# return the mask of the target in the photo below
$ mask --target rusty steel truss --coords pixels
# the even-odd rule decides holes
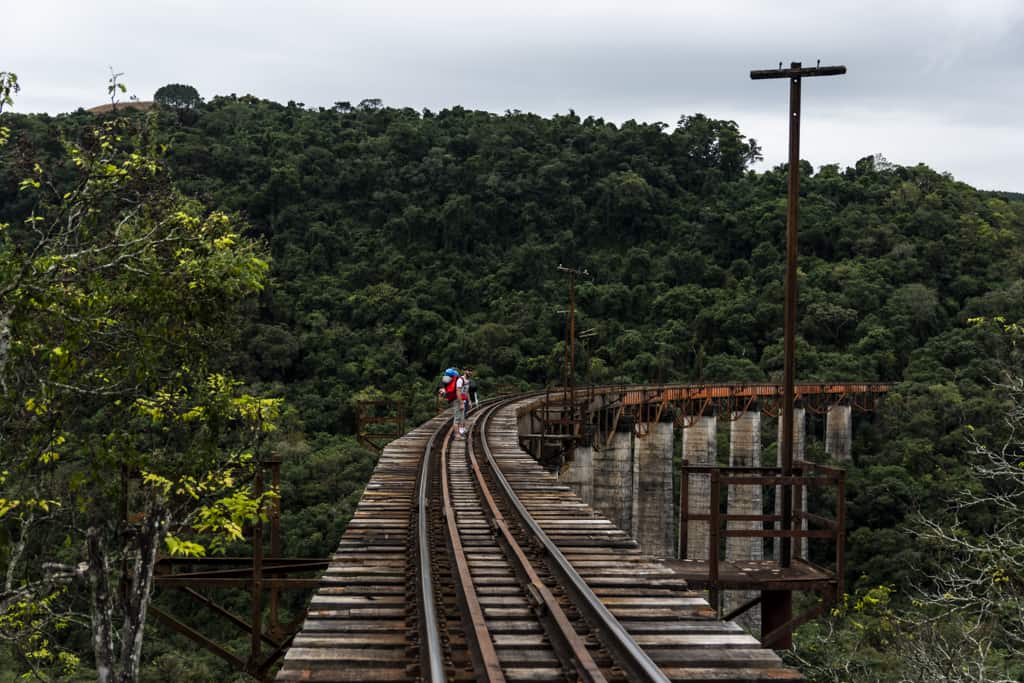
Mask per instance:
[[[771,383],[687,384],[646,387],[626,386],[589,386],[575,391],[576,410],[570,413],[578,417],[571,430],[566,430],[562,416],[565,410],[549,408],[550,403],[559,404],[560,389],[548,389],[548,401],[534,409],[534,415],[541,425],[540,433],[552,435],[569,433],[580,435],[586,433],[588,424],[598,433],[610,436],[614,434],[623,418],[628,416],[639,436],[644,436],[647,425],[671,418],[677,427],[689,427],[699,418],[713,412],[725,421],[735,420],[740,414],[755,409],[774,418],[780,416],[782,385]],[[796,402],[811,413],[824,414],[830,405],[838,404],[849,405],[857,412],[874,412],[880,396],[888,392],[893,385],[889,383],[836,382],[832,383],[803,383],[795,385]]]
[[[708,589],[715,605],[722,590],[758,590],[758,596],[723,617],[730,620],[757,605],[762,605],[764,644],[782,648],[790,647],[792,630],[826,610],[843,591],[845,530],[845,470],[802,461],[779,467],[744,468],[728,467],[690,467],[685,460],[681,471],[679,527],[681,552],[678,569],[694,586]],[[531,410],[531,429],[523,445],[550,469],[565,462],[573,446],[589,445],[598,450],[610,447],[616,432],[630,429],[639,438],[645,437],[654,423],[671,421],[676,428],[689,428],[702,416],[713,414],[726,421],[736,420],[745,412],[755,410],[782,419],[784,385],[772,383],[736,383],[732,384],[688,384],[653,386],[592,386],[575,389],[572,408],[567,408],[564,389],[552,388]],[[779,539],[779,557],[771,561],[721,563],[715,551],[703,562],[685,558],[688,521],[706,521],[712,528],[711,548],[717,548],[723,537],[736,536]],[[796,383],[793,404],[820,415],[833,405],[847,405],[859,412],[873,412],[880,397],[892,389],[893,384],[877,382]],[[757,486],[773,488],[782,510],[772,515],[739,515],[720,512],[721,486]],[[793,539],[816,539],[836,544],[835,572],[822,568],[793,553]],[[800,511],[809,487],[835,487],[837,507],[832,518]],[[712,498],[706,514],[689,513],[689,477],[702,473],[711,479]],[[814,592],[820,597],[816,606],[792,617],[792,591]],[[721,529],[722,521],[762,522],[763,529]]]
[[[722,617],[730,621],[760,603],[762,607],[762,642],[766,647],[790,648],[793,629],[819,615],[835,603],[843,591],[846,506],[845,497],[845,470],[805,461],[796,461],[787,475],[780,467],[691,466],[683,459],[680,481],[678,546],[680,560],[672,566],[695,588],[709,590],[711,604],[717,608],[720,592],[728,590],[758,590],[758,595]],[[774,488],[776,500],[792,500],[794,527],[786,528],[783,514],[735,514],[721,511],[723,487],[741,487]],[[722,540],[727,537],[791,540],[780,544],[781,552],[791,555],[771,560],[741,561],[721,561],[720,556]],[[814,564],[794,551],[800,547],[799,538],[834,543],[835,572]],[[802,511],[809,487],[834,488],[836,504],[832,517]],[[710,482],[709,513],[690,513],[690,479],[694,476],[706,476]],[[706,559],[687,558],[689,525],[691,521],[708,523]],[[818,603],[795,617],[791,617],[792,591],[814,592],[820,597]],[[744,522],[746,528],[729,528],[729,522]],[[788,488],[791,496],[781,495]]]
[[[736,414],[748,411],[756,403],[760,412],[773,417],[779,417],[783,394],[783,385],[772,383],[736,383],[732,384],[703,384],[669,385],[639,389],[623,388],[615,407],[636,417],[639,422],[658,422],[667,408],[673,409],[676,425],[687,427],[712,409],[725,420],[732,420]],[[876,409],[878,397],[892,389],[892,383],[835,382],[831,383],[799,383],[794,386],[794,401],[811,413],[824,414],[830,405],[840,404],[849,405],[858,412],[871,412]]]
[[[404,403],[400,401],[382,400],[359,400],[356,406],[356,434],[358,443],[363,446],[375,450],[379,455],[387,443],[404,435],[406,430]]]
[[[578,445],[593,445],[599,449],[608,447],[616,431],[628,421],[639,437],[643,438],[651,424],[671,419],[677,427],[691,427],[697,419],[713,412],[725,421],[733,421],[746,411],[757,410],[772,417],[781,417],[783,385],[774,383],[735,383],[731,384],[679,384],[639,387],[634,385],[574,387],[572,393],[565,387],[550,387],[545,390],[545,397],[531,409],[531,429],[523,437],[525,448],[545,464],[552,464],[563,457],[564,452]],[[795,403],[814,414],[824,414],[831,404],[850,405],[856,412],[874,412],[880,396],[888,392],[894,385],[880,382],[833,382],[829,383],[802,383],[795,385]],[[595,435],[604,435],[605,441],[592,442]]]
[[[251,528],[252,557],[177,558],[162,558],[157,561],[154,579],[155,586],[178,591],[222,620],[250,636],[249,652],[243,657],[152,603],[148,610],[159,622],[228,662],[237,671],[245,673],[260,681],[267,681],[274,666],[284,654],[305,618],[305,610],[289,623],[281,623],[279,616],[280,591],[285,590],[312,590],[320,585],[319,575],[329,565],[326,558],[281,557],[280,498],[271,498],[268,511],[270,551],[266,556],[264,545],[264,522],[258,518]],[[248,618],[235,614],[197,590],[201,588],[242,590],[250,592],[250,614]],[[264,490],[264,469],[270,469],[272,490],[280,491],[280,456],[270,456],[256,470],[254,494],[261,497]],[[267,594],[267,624],[264,628],[264,593]]]

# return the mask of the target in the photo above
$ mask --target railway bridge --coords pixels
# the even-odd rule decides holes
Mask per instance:
[[[842,470],[799,461],[785,475],[744,453],[759,451],[760,414],[777,414],[778,385],[686,386],[566,390],[492,400],[471,413],[466,438],[458,438],[444,413],[387,445],[276,676],[278,681],[671,681],[803,680],[767,646],[784,646],[793,627],[820,611],[841,589],[843,505],[830,516],[805,511],[808,487],[837,486],[842,500]],[[801,409],[840,415],[870,407],[887,385],[803,385]],[[731,426],[731,466],[718,466],[709,423],[722,415]],[[801,543],[822,538],[836,547],[837,574],[811,563]],[[787,487],[795,493],[792,529],[770,510],[771,492]],[[820,592],[819,607],[793,618],[785,609],[793,589]],[[753,551],[780,539],[795,539],[785,557]],[[762,640],[736,622],[763,611]],[[673,469],[674,433],[682,431],[682,465]],[[835,418],[833,443],[841,443],[847,418]],[[673,499],[673,471],[680,477],[678,504]]]

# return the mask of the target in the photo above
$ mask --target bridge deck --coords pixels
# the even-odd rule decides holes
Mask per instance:
[[[719,561],[718,587],[725,589],[792,590],[800,591],[818,589],[829,585],[834,586],[837,582],[835,575],[819,567],[799,559],[794,559],[790,567],[780,568],[778,562],[770,560]],[[666,565],[696,588],[705,588],[709,583],[709,562],[705,560],[684,559],[686,560],[665,560]]]
[[[518,447],[516,405],[506,407],[492,420],[487,438],[499,467],[531,514],[607,607],[671,680],[696,681],[803,680],[799,673],[783,665],[778,657],[735,624],[718,620],[709,604],[668,564],[642,554],[634,541],[582,501]],[[311,603],[307,619],[286,656],[277,681],[411,681],[419,679],[419,655],[410,524],[415,501],[416,469],[427,439],[445,419],[439,416],[386,447],[354,515]],[[453,680],[472,680],[471,672],[449,668],[448,675]],[[623,675],[611,668],[609,678],[622,681]]]

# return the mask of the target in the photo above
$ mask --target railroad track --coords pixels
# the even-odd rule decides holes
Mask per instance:
[[[308,612],[307,619],[286,656],[277,681],[726,681],[803,680],[737,625],[718,620],[707,602],[667,567],[640,552],[635,542],[580,500],[518,447],[515,400],[491,403],[472,414],[466,438],[457,438],[447,417],[436,417],[386,448]]]

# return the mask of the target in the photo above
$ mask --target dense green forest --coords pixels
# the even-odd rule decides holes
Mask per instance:
[[[55,187],[74,184],[75,163],[65,159],[62,142],[86,147],[87,128],[129,119],[188,202],[226,212],[270,264],[268,283],[243,310],[242,336],[222,360],[255,396],[285,399],[272,447],[285,455],[284,509],[285,555],[323,556],[334,547],[373,467],[374,455],[353,444],[356,400],[383,396],[407,402],[416,422],[431,415],[436,378],[447,365],[475,367],[484,395],[502,383],[532,388],[560,381],[564,356],[566,284],[559,263],[589,270],[577,287],[578,329],[594,329],[576,368],[578,382],[778,381],[782,367],[782,287],[787,167],[750,171],[761,151],[733,122],[686,114],[674,125],[582,119],[572,112],[548,118],[516,111],[497,114],[454,107],[437,112],[390,108],[375,100],[317,108],[232,95],[200,102],[191,89],[147,113],[2,115],[10,140],[0,153],[0,222],[20,231],[35,205],[22,184],[37,162],[50,171]],[[982,473],[991,453],[1021,454],[1013,380],[1022,377],[1019,321],[1024,320],[1024,200],[1019,194],[982,192],[924,165],[901,167],[869,155],[850,168],[801,162],[800,295],[797,380],[885,380],[898,384],[873,420],[858,421],[849,484],[847,601],[832,617],[800,630],[795,658],[813,680],[866,680],[937,680],[927,666],[953,665],[946,680],[1013,680],[1021,675],[1023,562],[1019,540],[1006,559],[978,568],[921,522],[921,514],[957,539],[1021,538],[1019,517],[1001,503],[1019,501],[1024,489],[1013,468],[993,482]],[[154,628],[147,633],[142,679],[227,680],[217,659],[193,652],[185,663],[174,654],[188,646]],[[954,606],[931,602],[951,561],[983,588],[997,591],[993,608],[979,598]],[[48,647],[80,654],[76,677],[93,677],[87,639],[67,628]],[[0,541],[0,569],[12,567],[16,523],[9,514]],[[0,681],[27,668],[16,641],[0,659]],[[953,643],[932,663],[908,654],[908,643]],[[39,674],[61,678],[59,661],[39,659]],[[824,458],[822,445],[811,438],[810,456]],[[44,557],[46,548],[30,545],[24,553]]]

